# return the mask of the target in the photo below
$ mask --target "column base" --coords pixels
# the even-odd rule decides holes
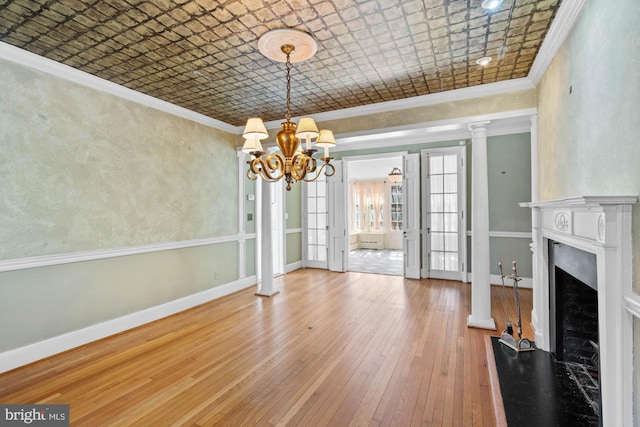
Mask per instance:
[[[275,295],[280,293],[280,291],[273,291],[270,293],[266,293],[256,292],[255,295],[257,296],[266,297],[270,297],[275,296]]]
[[[496,330],[495,322],[493,318],[483,319],[479,319],[475,318],[470,314],[467,319],[467,326],[470,327],[483,329]]]

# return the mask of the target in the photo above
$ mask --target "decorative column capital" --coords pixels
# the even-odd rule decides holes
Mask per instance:
[[[486,136],[486,132],[491,122],[492,121],[482,121],[480,122],[469,123],[468,126],[469,129],[472,133],[472,137],[476,136],[476,135],[484,133]]]

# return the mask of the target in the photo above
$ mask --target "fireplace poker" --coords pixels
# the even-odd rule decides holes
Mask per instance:
[[[500,272],[503,294],[503,298],[507,322],[506,325],[506,329],[504,329],[499,340],[502,344],[518,352],[517,342],[513,336],[513,327],[512,323],[510,319],[508,298],[504,281],[505,276],[503,272],[502,262],[498,262],[498,268]]]
[[[517,346],[516,351],[531,351],[535,349],[530,341],[526,338],[522,338],[521,314],[519,296],[518,283],[521,279],[517,273],[517,268],[516,261],[512,261],[513,269],[513,273],[511,276],[513,283],[514,290],[516,303],[518,327],[518,335]]]

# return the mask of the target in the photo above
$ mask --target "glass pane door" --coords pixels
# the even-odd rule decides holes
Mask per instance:
[[[458,149],[438,151],[436,150],[426,153],[425,158],[427,168],[427,192],[426,196],[427,208],[426,238],[427,242],[427,263],[430,277],[460,280],[462,268],[461,246],[463,245],[461,230],[462,226],[461,185],[462,168]]]
[[[306,250],[306,265],[310,267],[321,268],[327,268],[327,187],[326,178],[323,174],[317,181],[306,183],[307,194],[306,201],[305,217],[307,221]]]

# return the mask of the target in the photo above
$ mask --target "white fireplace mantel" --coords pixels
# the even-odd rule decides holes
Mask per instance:
[[[524,203],[519,206],[532,208],[533,294],[532,322],[535,332],[537,347],[548,352],[550,348],[549,271],[548,244],[549,240],[569,245],[596,255],[597,269],[597,278],[602,419],[604,426],[633,426],[633,309],[633,301],[637,300],[632,291],[632,205],[638,201],[638,196],[581,196],[554,200]]]

